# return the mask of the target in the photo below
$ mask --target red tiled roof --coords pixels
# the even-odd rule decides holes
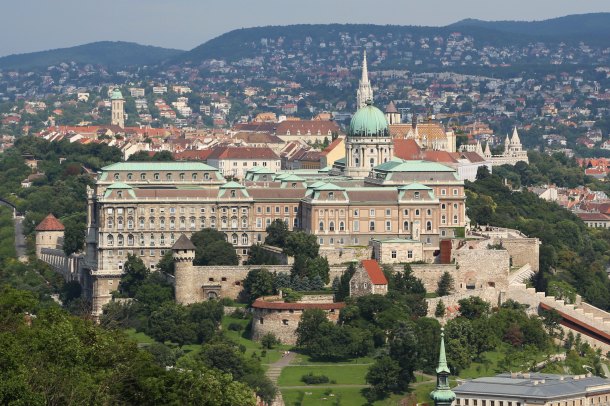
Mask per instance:
[[[285,135],[289,130],[291,135],[297,135],[299,132],[301,136],[305,136],[309,134],[314,136],[319,134],[327,136],[333,132],[340,133],[340,128],[336,122],[332,121],[324,121],[304,120],[292,121],[288,120],[277,124],[276,134],[281,135]]]
[[[252,305],[253,308],[266,309],[289,310],[321,309],[323,310],[340,309],[345,308],[345,302],[325,303],[287,303],[278,301],[274,302],[265,301],[260,299],[256,299]]]
[[[422,151],[415,140],[411,139],[393,139],[394,149],[394,155],[395,157],[407,160],[418,160],[422,158]]]
[[[376,285],[387,285],[388,282],[381,268],[376,260],[362,260],[361,263],[364,268],[367,272],[370,278],[372,283]]]
[[[424,151],[424,160],[429,161],[435,162],[450,163],[456,163],[457,161],[452,155],[452,154],[446,151],[436,151],[433,150],[429,151]]]
[[[64,231],[65,227],[53,214],[49,214],[35,229],[37,231]]]
[[[213,151],[212,149],[206,149],[202,150],[186,150],[172,154],[176,160],[198,160],[205,161]]]
[[[329,144],[322,152],[323,157],[329,153],[340,144],[343,140],[342,138],[337,138]]]
[[[577,213],[577,215],[581,220],[586,221],[610,221],[610,216],[607,215],[602,213]]]

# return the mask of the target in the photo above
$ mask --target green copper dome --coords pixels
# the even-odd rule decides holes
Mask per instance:
[[[123,96],[120,90],[121,89],[115,88],[112,93],[111,95],[111,99],[114,100],[122,100],[123,98]]]
[[[367,104],[356,112],[351,119],[348,136],[357,137],[388,137],[389,133],[388,124],[385,116],[381,110],[373,106],[371,101],[367,99]]]

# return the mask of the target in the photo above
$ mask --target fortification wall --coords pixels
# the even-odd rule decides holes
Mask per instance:
[[[327,259],[330,265],[338,265],[356,261],[358,262],[365,259],[372,259],[372,247],[368,246],[361,246],[359,247],[343,247],[336,249],[320,249],[319,254]]]
[[[455,278],[456,286],[456,290],[469,289],[482,289],[488,287],[506,288],[508,285],[508,277],[510,269],[510,256],[508,250],[470,249],[461,249],[453,251],[452,258],[455,262],[456,268],[460,271],[457,278]]]
[[[273,333],[283,344],[296,345],[296,336],[295,332],[301,318],[303,310],[287,310],[265,309],[254,309],[252,323],[252,339],[258,341],[267,333]],[[328,319],[334,323],[338,320],[339,314],[339,310],[333,311],[326,311]]]
[[[510,239],[501,239],[502,246],[509,252],[513,267],[517,266],[520,267],[524,265],[529,264],[534,272],[539,272],[539,240],[536,238],[512,238]]]

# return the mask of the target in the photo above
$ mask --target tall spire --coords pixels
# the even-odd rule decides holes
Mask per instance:
[[[363,51],[363,55],[362,70],[361,83],[369,83],[368,74],[367,59],[366,54],[366,50]]]
[[[513,132],[511,140],[511,144],[516,145],[520,145],[521,143],[516,126],[515,125]]]
[[[450,371],[448,367],[445,350],[444,337],[444,329],[441,329],[441,340],[439,354],[439,361],[436,369],[437,379],[437,385],[435,390],[430,393],[430,396],[434,402],[435,406],[450,406],[456,397],[455,393],[450,388],[448,378]]]
[[[372,102],[373,98],[373,92],[368,76],[367,60],[366,55],[366,50],[364,50],[363,56],[362,71],[362,75],[357,92],[357,110],[365,106],[368,99]]]

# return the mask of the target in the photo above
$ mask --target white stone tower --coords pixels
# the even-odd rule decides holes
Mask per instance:
[[[367,100],[373,101],[373,92],[368,76],[367,60],[366,55],[366,49],[363,55],[362,72],[362,76],[359,83],[359,87],[357,91],[357,110],[367,105],[366,104]]]
[[[187,305],[199,301],[196,294],[193,276],[193,262],[195,258],[195,252],[196,248],[187,236],[182,234],[172,247],[172,254],[174,261],[175,270],[174,274],[175,278],[175,298],[177,303]]]
[[[397,109],[393,101],[389,101],[391,102],[386,106],[385,112],[386,119],[389,125],[398,124],[400,124],[402,120],[401,119],[401,115],[399,111]]]
[[[46,248],[51,249],[62,249],[65,227],[53,214],[49,214],[35,229],[36,233],[36,252],[37,258],[41,258],[42,253],[42,249]]]
[[[125,123],[125,119],[124,106],[125,100],[121,92],[118,88],[115,88],[112,93],[111,98],[111,105],[112,117],[111,124],[124,128]]]

